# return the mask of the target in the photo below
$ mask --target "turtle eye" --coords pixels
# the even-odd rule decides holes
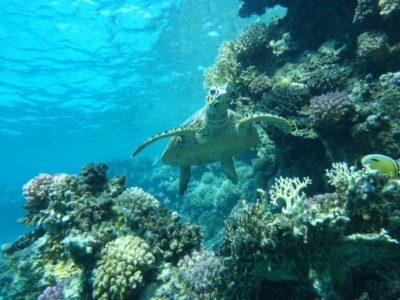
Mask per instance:
[[[215,89],[211,89],[210,91],[210,95],[213,96],[215,95],[216,91]]]

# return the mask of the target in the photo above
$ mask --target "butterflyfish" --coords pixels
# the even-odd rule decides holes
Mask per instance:
[[[392,175],[394,179],[399,178],[399,163],[393,159],[387,156],[379,154],[369,154],[371,155],[366,155],[359,158],[359,160],[363,166],[369,165],[370,168],[374,170],[378,170],[380,175],[381,174],[385,174]]]

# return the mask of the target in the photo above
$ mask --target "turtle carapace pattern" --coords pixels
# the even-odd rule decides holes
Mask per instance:
[[[281,130],[287,133],[291,131],[291,126],[286,119],[274,115],[262,113],[250,114],[242,115],[229,109],[229,98],[226,89],[226,85],[218,85],[210,88],[206,96],[205,106],[193,115],[179,127],[168,130],[151,137],[142,144],[133,152],[132,157],[136,155],[149,145],[163,138],[172,137],[162,155],[161,160],[164,164],[180,166],[180,171],[179,194],[183,195],[187,188],[191,175],[191,165],[203,165],[220,161],[222,170],[235,185],[238,181],[238,177],[236,173],[232,157],[238,155],[255,146],[259,139],[258,134],[253,122],[259,121],[271,123]]]

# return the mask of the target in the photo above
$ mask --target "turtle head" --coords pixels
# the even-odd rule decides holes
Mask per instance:
[[[223,114],[227,112],[229,104],[229,98],[226,90],[227,86],[225,85],[218,85],[210,88],[206,96],[206,110],[207,114]]]

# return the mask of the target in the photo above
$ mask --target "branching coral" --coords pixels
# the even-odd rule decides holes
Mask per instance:
[[[307,186],[313,182],[308,177],[304,178],[301,182],[298,177],[293,179],[289,178],[284,178],[280,177],[275,179],[275,183],[272,187],[269,192],[271,199],[271,203],[276,206],[278,206],[278,198],[285,202],[286,206],[282,208],[282,213],[292,213],[299,209],[306,196],[304,192],[300,193],[301,190],[307,187]]]
[[[326,176],[329,178],[328,183],[329,183],[342,192],[346,190],[353,190],[355,187],[355,182],[356,178],[360,175],[360,171],[357,171],[355,167],[348,168],[347,164],[343,162],[338,163],[332,163],[332,169],[326,171]]]
[[[354,166],[348,168],[346,163],[332,163],[332,170],[326,170],[326,174],[329,178],[328,182],[335,187],[338,192],[344,193],[351,198],[353,202],[357,202],[359,200],[364,200],[369,199],[373,195],[391,193],[398,188],[400,183],[396,180],[389,180],[390,176],[389,175],[379,176],[379,171],[371,169],[368,164],[360,170],[356,170]]]
[[[219,53],[216,59],[215,64],[208,68],[204,70],[204,79],[203,88],[208,89],[213,86],[221,84],[226,84],[231,85],[236,83],[238,75],[239,67],[240,65],[237,60],[233,48],[233,43],[225,41],[221,45],[219,49]]]
[[[306,125],[301,124],[300,126],[302,125],[305,127],[301,128],[301,126],[299,129],[299,124],[293,119],[288,121],[291,125],[292,127],[291,135],[300,137],[305,138],[313,139],[317,138],[317,133],[315,132],[310,124],[304,124]]]

